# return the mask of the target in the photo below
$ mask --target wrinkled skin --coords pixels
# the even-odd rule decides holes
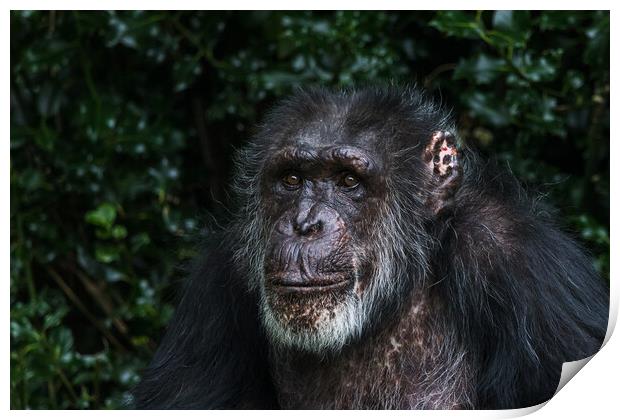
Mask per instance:
[[[265,264],[265,285],[270,305],[290,329],[312,328],[322,315],[329,316],[343,300],[342,296],[353,293],[356,285],[361,288],[368,279],[363,274],[363,262],[360,257],[364,252],[364,221],[372,218],[374,201],[380,197],[380,181],[376,175],[376,165],[366,151],[357,147],[323,144],[319,141],[301,143],[293,141],[279,152],[268,170],[270,175],[264,186],[264,193],[268,201],[274,203],[270,213],[274,226],[268,245]]]

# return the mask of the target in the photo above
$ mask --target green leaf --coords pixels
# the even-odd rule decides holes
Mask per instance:
[[[529,12],[525,11],[510,11],[504,10],[502,11],[496,11],[493,16],[493,27],[494,31],[491,35],[497,45],[511,45],[515,47],[524,47],[531,34],[531,21]]]
[[[95,256],[96,260],[102,263],[110,263],[119,260],[120,256],[120,253],[118,248],[112,245],[102,244],[97,244],[95,248]]]
[[[474,82],[477,84],[486,84],[491,83],[499,77],[501,73],[507,71],[507,65],[503,59],[494,58],[485,54],[479,54],[479,55],[470,59],[462,59],[455,68],[453,76],[455,80],[464,79]]]
[[[545,31],[554,30],[564,30],[574,28],[581,24],[582,20],[588,15],[580,11],[542,11],[540,18],[540,28]]]
[[[147,246],[151,241],[149,236],[147,232],[142,232],[138,234],[131,237],[131,248],[132,252],[136,252],[138,251],[145,246]]]
[[[86,213],[85,217],[85,221],[93,225],[102,227],[106,228],[110,228],[113,224],[116,218],[116,207],[111,203],[103,203],[97,208]]]
[[[513,63],[515,67],[519,69],[526,78],[531,81],[536,82],[548,81],[552,80],[556,77],[563,51],[560,49],[556,49],[552,50],[545,50],[541,56],[535,56],[528,52],[517,54],[513,57]]]
[[[484,29],[478,21],[476,21],[474,14],[470,12],[456,11],[442,11],[437,13],[434,19],[429,24],[429,25],[450,36],[473,39],[479,38]]]
[[[126,237],[127,235],[127,229],[123,226],[119,225],[115,225],[112,229],[112,237],[115,239],[122,239]]]
[[[468,107],[473,114],[490,124],[499,127],[507,125],[510,121],[508,117],[508,113],[505,105],[501,103],[496,99],[490,96],[484,95],[481,93],[473,93],[467,100]]]

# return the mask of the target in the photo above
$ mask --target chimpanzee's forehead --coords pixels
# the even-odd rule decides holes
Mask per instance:
[[[382,127],[375,125],[367,125],[363,127],[356,126],[349,124],[346,118],[340,118],[327,117],[323,118],[317,118],[298,127],[292,127],[277,140],[276,144],[277,148],[300,146],[307,148],[314,148],[321,149],[329,147],[342,146],[352,146],[372,152],[386,149],[385,138],[382,134]]]

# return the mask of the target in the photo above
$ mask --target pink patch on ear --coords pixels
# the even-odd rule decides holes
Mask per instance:
[[[439,157],[438,161],[434,165],[435,170],[442,176],[446,175],[453,169],[456,164],[455,158],[451,158],[457,153],[455,146],[449,145],[446,140],[444,140],[439,153],[438,152]],[[445,158],[446,156],[451,156],[447,161]]]
[[[453,135],[449,132],[438,131],[433,133],[431,143],[425,148],[425,159],[427,164],[434,174],[442,177],[446,177],[450,176],[452,172],[458,165],[458,150]]]
[[[449,206],[462,177],[462,169],[459,159],[460,154],[453,134],[447,131],[437,131],[432,134],[430,143],[427,145],[423,153],[423,159],[430,171],[431,177],[431,191],[427,201],[430,209],[436,214]]]

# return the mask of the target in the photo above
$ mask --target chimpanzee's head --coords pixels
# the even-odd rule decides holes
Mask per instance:
[[[248,263],[253,274],[252,285],[260,291],[263,323],[274,343],[313,351],[336,350],[357,337],[374,322],[393,313],[424,280],[431,241],[426,225],[447,207],[461,174],[454,137],[447,131],[452,129],[443,112],[413,91],[360,91],[349,94],[315,90],[296,94],[273,111],[251,145],[242,155],[237,187],[246,202],[238,223],[245,239],[237,252],[238,259]]]

